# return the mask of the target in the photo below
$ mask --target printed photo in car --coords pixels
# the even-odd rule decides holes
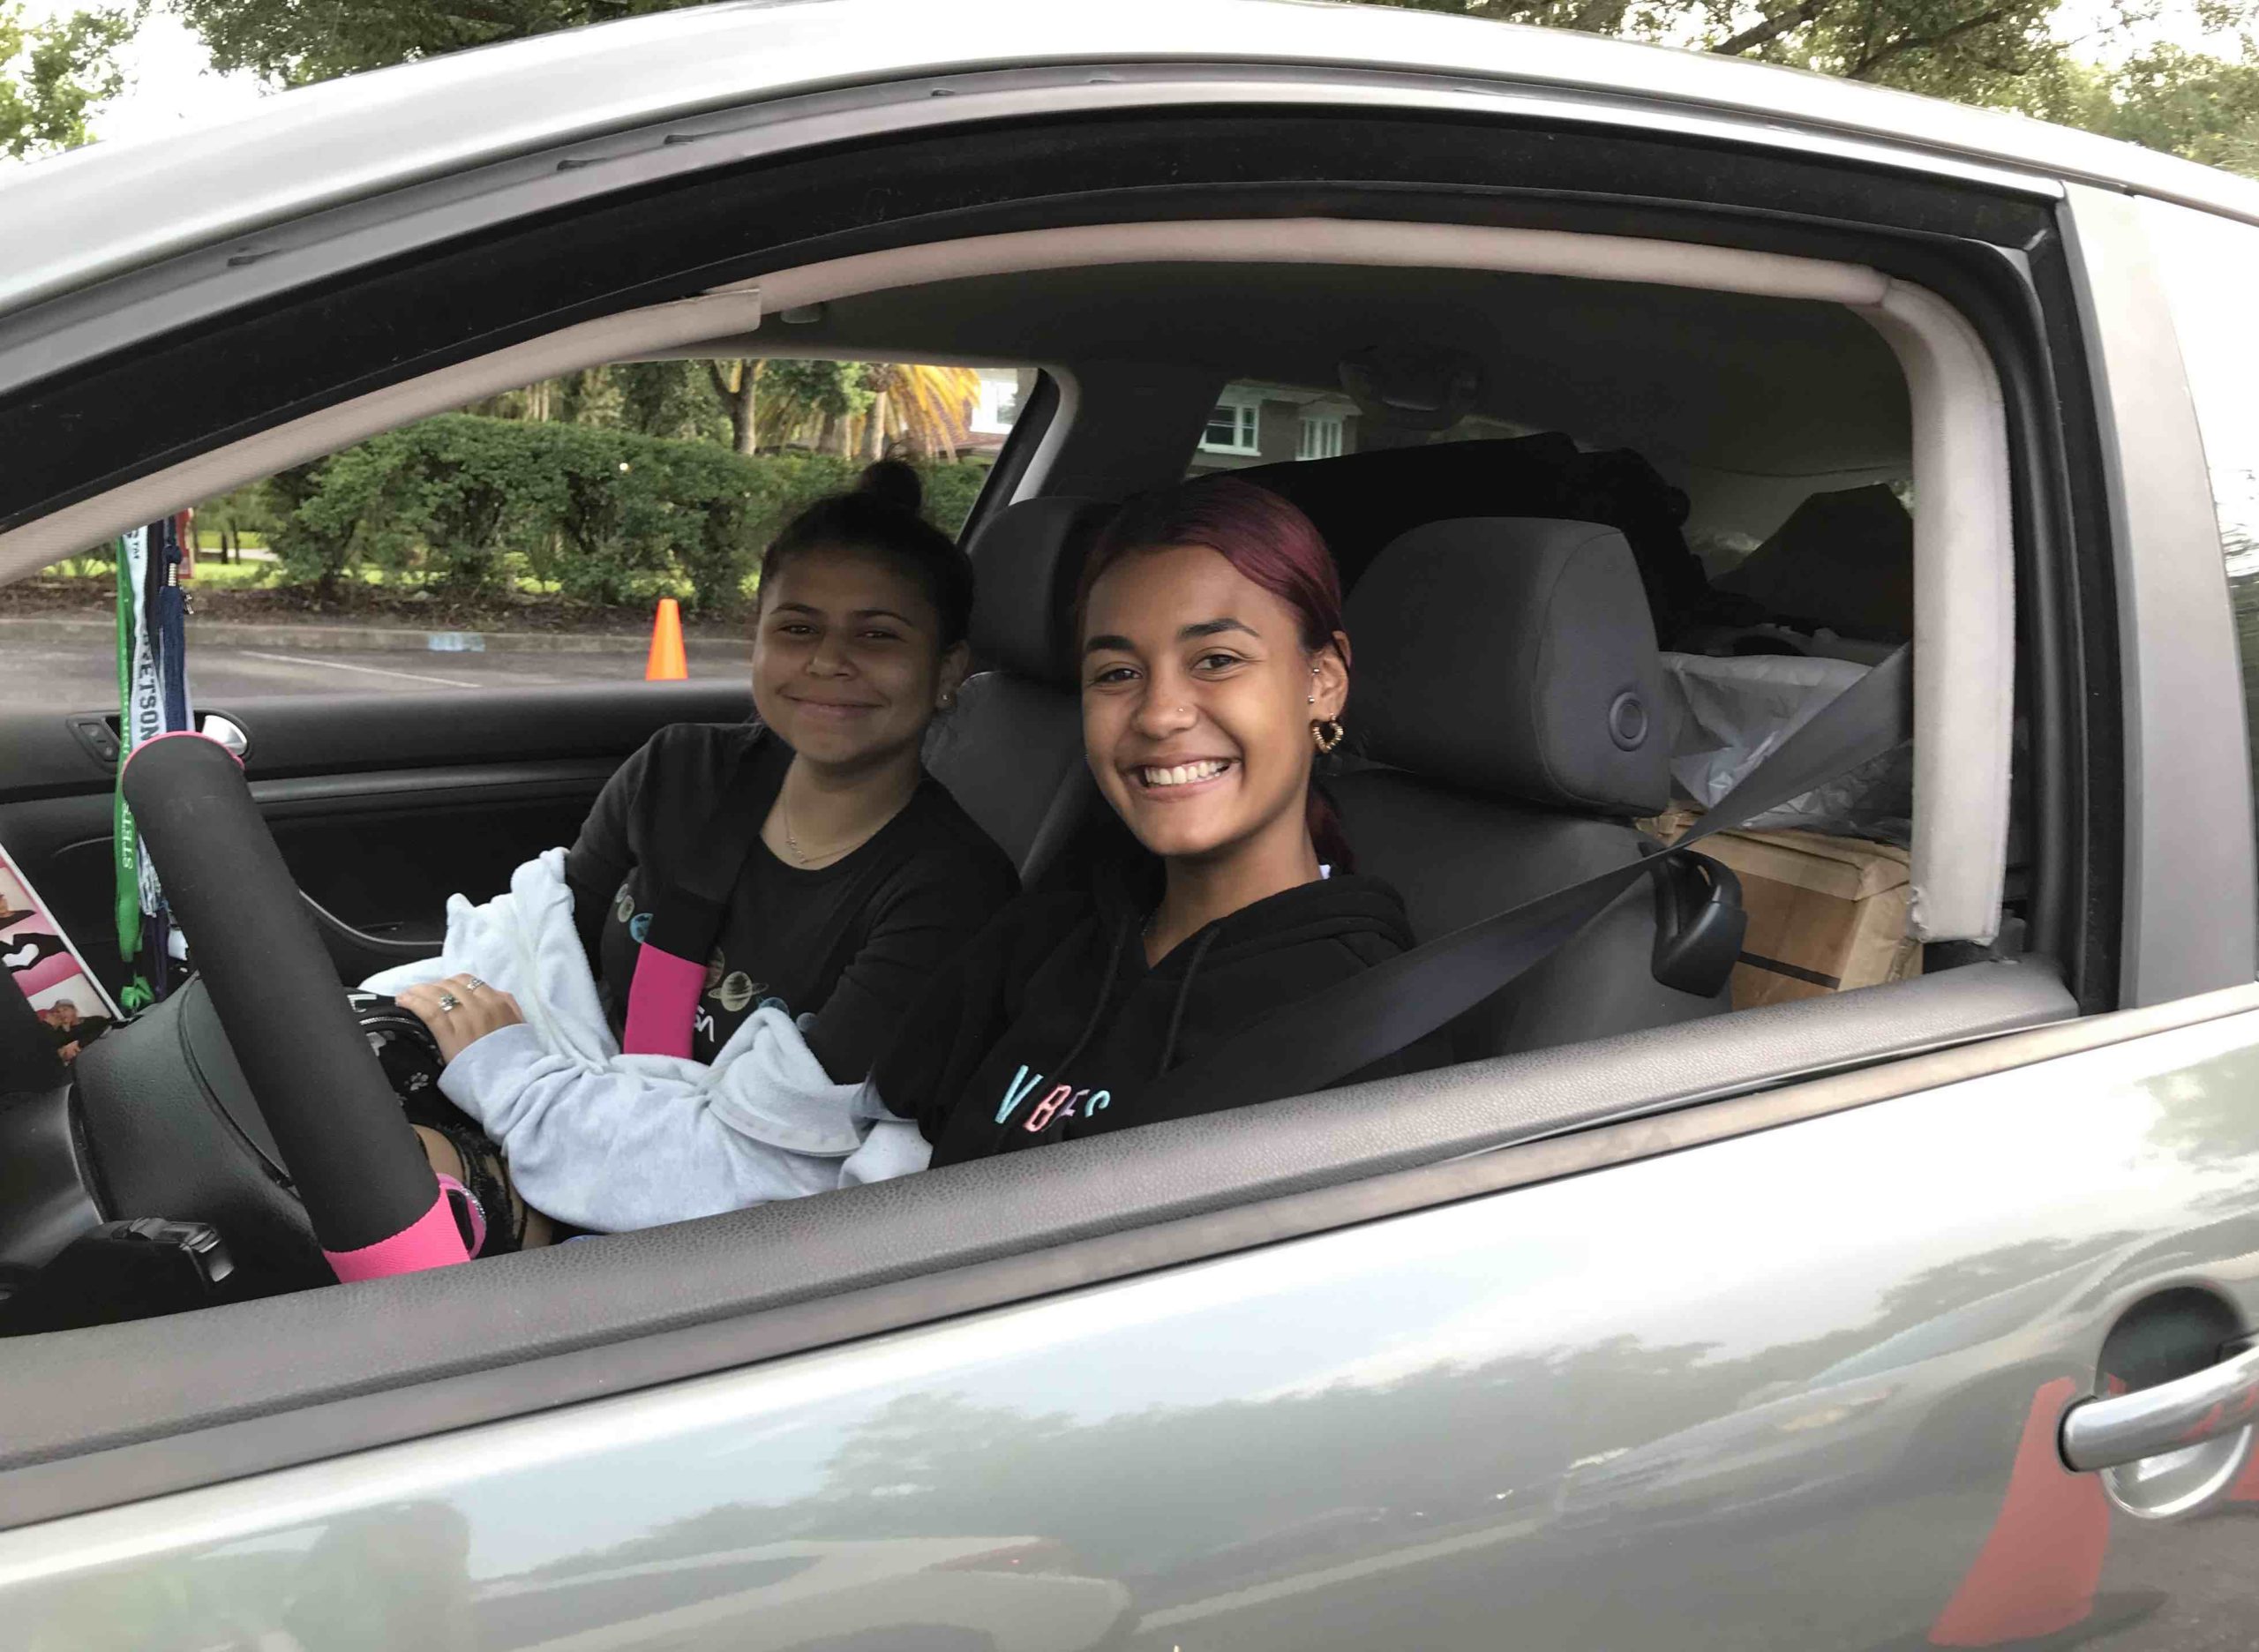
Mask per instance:
[[[51,917],[31,884],[0,846],[0,959],[33,1008],[66,1063],[122,1017],[57,921]]]

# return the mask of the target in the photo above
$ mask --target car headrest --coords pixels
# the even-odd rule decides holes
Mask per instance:
[[[1103,501],[1062,496],[1024,500],[1013,504],[982,526],[968,551],[975,572],[975,597],[969,624],[970,640],[977,657],[1006,671],[1061,687],[1074,687],[1078,674],[1071,627],[1071,608],[1084,561],[1114,507]]]
[[[1432,522],[1400,535],[1380,553],[1347,599],[1344,621],[1354,649],[1353,687],[1346,718],[1368,757],[1448,785],[1539,804],[1611,815],[1655,814],[1669,803],[1669,733],[1662,722],[1663,674],[1647,602],[1631,550],[1617,530],[1587,522],[1533,518],[1475,518]]]

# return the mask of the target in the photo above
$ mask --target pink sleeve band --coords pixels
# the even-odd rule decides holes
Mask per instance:
[[[440,1188],[428,1211],[411,1225],[389,1237],[365,1247],[341,1252],[324,1250],[324,1254],[339,1280],[348,1282],[387,1277],[464,1262],[469,1259],[445,1187]]]
[[[631,982],[622,1047],[624,1054],[689,1057],[697,998],[705,980],[706,966],[659,950],[646,942],[640,947]]]
[[[226,753],[241,769],[244,765],[242,757],[220,741],[209,736],[192,730],[174,730],[154,735],[135,747],[127,755],[126,761],[130,762],[132,756],[161,740],[184,738],[204,740]]]

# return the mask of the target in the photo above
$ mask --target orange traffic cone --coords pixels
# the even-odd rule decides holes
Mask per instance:
[[[2259,1444],[2255,1444],[2241,1471],[2224,1501],[2225,1505],[2237,1507],[2246,1512],[2259,1512]]]
[[[2060,1460],[2056,1438],[2064,1408],[2079,1390],[2069,1378],[2044,1383],[2030,1408],[2000,1512],[1966,1577],[1928,1631],[1927,1644],[1940,1648],[1994,1648],[2042,1642],[2085,1622],[2095,1611],[2097,1588],[2108,1542],[2111,1511],[2098,1477],[2071,1473]]]
[[[688,676],[678,600],[668,597],[659,601],[644,677],[646,681],[685,680]]]

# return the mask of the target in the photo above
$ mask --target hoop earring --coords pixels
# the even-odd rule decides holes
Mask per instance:
[[[1317,749],[1322,754],[1331,754],[1343,739],[1346,732],[1342,725],[1336,719],[1312,720],[1310,726],[1310,733]]]

